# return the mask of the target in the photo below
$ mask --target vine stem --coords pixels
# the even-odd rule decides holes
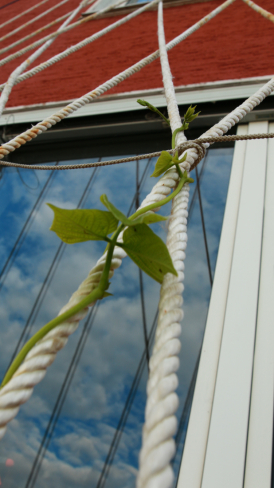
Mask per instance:
[[[23,347],[10,366],[2,382],[0,389],[7,384],[19,367],[29,352],[35,345],[41,339],[49,332],[53,329],[73,316],[92,303],[103,298],[105,291],[109,287],[108,279],[113,253],[118,236],[124,226],[120,225],[113,235],[109,242],[107,254],[107,257],[100,281],[98,285],[93,291],[77,304],[55,318],[49,322],[44,326],[35,334],[31,338]]]
[[[131,216],[128,218],[131,220],[135,219],[136,217],[156,208],[158,208],[166,204],[174,198],[180,191],[186,182],[193,182],[195,181],[187,176],[187,172],[185,171],[176,189],[167,197],[159,202],[156,202],[145,207],[140,209]],[[179,166],[176,165],[176,169],[181,171],[179,167]]]
[[[126,225],[120,224],[110,239],[106,238],[108,243],[106,260],[99,284],[93,291],[77,304],[55,318],[42,327],[23,347],[10,366],[2,382],[0,389],[8,383],[19,367],[29,352],[35,345],[40,340],[50,331],[70,318],[92,303],[102,298],[109,285],[109,281],[108,281],[112,258],[115,246],[116,245],[120,245],[117,241],[119,235]],[[187,173],[185,172],[176,189],[167,197],[161,201],[147,206],[139,210],[129,217],[130,220],[134,220],[138,216],[143,214],[150,210],[163,206],[176,196],[186,182],[193,182],[192,178],[188,178]]]
[[[5,376],[2,382],[1,387],[5,386],[12,377],[19,367],[23,361],[30,350],[34,347],[36,343],[40,340],[49,332],[54,328],[64,322],[83,309],[89,305],[93,302],[103,297],[104,291],[99,286],[94,290],[76,305],[71,308],[62,314],[58,316],[49,322],[44,326],[35,334],[31,338],[23,347],[12,363]]]
[[[180,132],[182,132],[187,129],[185,122],[180,128],[175,129],[173,133],[172,134],[172,149],[175,149],[176,145],[175,144],[176,135]]]

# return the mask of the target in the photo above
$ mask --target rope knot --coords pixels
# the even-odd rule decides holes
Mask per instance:
[[[190,168],[190,171],[194,169],[205,156],[206,153],[206,149],[202,141],[196,140],[195,141],[195,142],[190,140],[185,142],[181,144],[175,148],[174,152],[178,151],[179,157],[185,150],[190,149],[195,149],[198,154],[197,158]]]

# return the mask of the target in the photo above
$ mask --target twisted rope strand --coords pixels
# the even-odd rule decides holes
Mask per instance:
[[[5,86],[2,94],[0,100],[0,116],[1,116],[5,107],[13,87],[14,86],[19,75],[34,61],[53,43],[56,38],[56,36],[49,40],[45,43],[37,50],[26,60],[17,67],[11,74]],[[85,5],[87,5],[88,0],[82,0],[77,8],[75,9],[58,30],[60,30],[70,23],[73,19]]]
[[[26,164],[16,163],[0,160],[0,165],[4,166],[8,166],[28,169],[57,171],[60,170],[83,169],[101,166],[105,166],[124,163],[139,160],[149,159],[160,156],[162,151],[158,151],[156,152],[112,160],[102,161],[94,163],[88,163],[56,166],[44,165],[33,165],[32,163]],[[175,154],[176,151],[181,152],[193,148],[197,149],[198,155],[195,166],[201,161],[205,155],[204,143],[210,143],[210,145],[216,142],[227,142],[249,140],[255,139],[272,138],[274,137],[274,133],[260,133],[262,134],[243,135],[245,136],[238,135],[220,136],[205,138],[202,135],[201,139],[190,140],[182,143],[174,149],[165,149],[165,151],[171,154]],[[195,168],[190,168],[191,170]]]
[[[0,55],[10,50],[20,44],[24,42],[32,37],[37,35],[49,28],[60,22],[68,17],[73,11],[70,11],[62,16],[47,24],[37,30],[32,32],[26,36],[18,40],[4,48],[0,49]],[[34,43],[26,47],[25,49],[27,50],[22,49],[22,50],[16,52],[10,56],[1,60],[1,66],[5,64],[9,61],[19,56],[28,50],[32,49],[32,48],[36,47],[36,43]],[[42,38],[44,39],[40,39],[37,42],[42,44],[42,42],[48,39]],[[22,53],[20,52],[23,51]]]
[[[173,264],[178,274],[177,278],[171,274],[165,275],[160,293],[159,314],[154,346],[149,365],[149,377],[147,385],[147,401],[145,413],[145,423],[143,429],[143,439],[139,459],[139,472],[137,478],[137,488],[150,488],[154,487],[171,488],[174,476],[170,462],[175,452],[175,442],[173,437],[177,430],[177,420],[175,416],[179,403],[178,397],[175,391],[178,385],[177,371],[179,367],[179,361],[178,356],[181,346],[179,338],[181,330],[180,323],[183,317],[182,305],[183,301],[182,297],[184,274],[184,263],[187,240],[187,211],[189,195],[189,186],[188,183],[172,201],[172,209],[168,227],[167,246],[171,256]],[[161,0],[158,6],[158,39],[165,96],[172,133],[182,125],[178,107],[167,54],[163,20],[163,4]],[[181,131],[177,136],[177,143],[187,145],[185,135]],[[185,162],[180,165],[183,170],[189,170],[190,164]]]
[[[0,38],[0,42],[7,39],[8,38],[26,27],[32,23],[38,20],[44,16],[51,12],[60,6],[68,2],[70,0],[62,0],[61,2],[55,5],[49,9],[43,12],[34,18],[30,20],[24,24],[20,26],[12,31],[11,31],[4,36]]]
[[[273,22],[274,24],[274,15],[261,7],[255,3],[251,0],[243,0],[244,2],[254,10],[259,13],[264,17]]]
[[[150,55],[144,58],[127,69],[115,76],[92,91],[77,99],[63,109],[42,121],[8,142],[0,146],[0,159],[9,154],[22,145],[31,140],[54,125],[70,115],[72,113],[88,103],[92,102],[96,98],[126,79],[146,66],[159,57],[159,49]],[[171,49],[174,47],[207,22],[214,17],[228,6],[236,0],[228,0],[220,6],[180,35],[167,44],[167,50]],[[160,0],[154,0],[156,4]],[[154,3],[153,1],[150,6]]]
[[[16,416],[21,404],[25,403],[31,395],[34,387],[45,375],[46,369],[53,361],[57,353],[65,344],[69,335],[76,330],[79,320],[86,314],[87,308],[65,323],[55,328],[40,341],[29,353],[20,367],[7,385],[0,390],[0,439],[4,435],[7,423]],[[274,90],[274,79],[271,80],[232,112],[209,130],[202,137],[212,137],[221,136],[240,120]],[[93,290],[99,282],[107,255],[103,255],[89,274],[87,278],[73,295],[67,305],[62,309],[60,313],[70,308]],[[176,185],[178,178],[177,172],[172,169],[159,180],[142,203],[141,207],[163,200]],[[165,350],[160,350],[163,338],[157,338],[157,346],[159,353],[152,367],[163,354],[168,356],[177,354],[178,346],[177,338],[180,334],[180,326],[177,321],[181,319],[182,313],[180,309],[180,314],[174,317],[174,322],[163,336],[173,337]],[[110,276],[121,264],[122,258],[126,255],[120,247],[115,249],[111,265]],[[171,395],[170,397],[166,396],[165,404],[170,405],[171,412],[175,407],[176,395]],[[197,153],[193,150],[189,150],[187,160],[190,165],[194,164],[197,158]],[[172,372],[170,381],[162,383],[163,394],[169,388],[172,382],[176,383]],[[184,250],[178,249],[175,253],[175,261],[184,257]],[[155,423],[161,416],[161,409],[154,412]],[[171,217],[170,229],[177,225],[176,218]],[[180,222],[182,226],[186,225],[187,210]],[[174,285],[179,291],[183,285],[179,282]],[[183,198],[174,208],[184,205]],[[178,279],[182,277],[183,269],[180,269]],[[169,449],[172,455],[173,444]],[[161,450],[158,455],[161,456]]]
[[[87,308],[65,323],[55,328],[40,341],[29,353],[22,364],[8,384],[0,390],[0,439],[4,436],[7,423],[17,415],[21,404],[25,403],[30,398],[34,386],[42,380],[46,373],[46,368],[53,362],[58,351],[64,347],[69,336],[77,329],[79,320],[85,316]],[[214,137],[222,135],[240,120],[274,90],[274,80],[272,79],[262,88],[227,116],[205,133],[202,137]],[[83,297],[92,292],[99,282],[107,255],[103,255],[80,286],[60,312],[62,313],[81,301]],[[178,173],[172,169],[159,180],[141,204],[140,208],[164,199],[176,185],[178,180]],[[122,260],[126,255],[121,248],[116,246],[111,265],[110,279],[116,268],[120,267]],[[176,337],[180,335],[180,326],[175,322],[165,334],[169,337],[170,333],[174,339],[168,347],[175,352],[178,345]],[[175,408],[176,396],[173,395],[164,402],[169,405],[171,410]],[[190,154],[189,150],[187,159],[191,165],[197,160],[197,154]],[[181,217],[181,226],[186,225],[187,210],[185,216]],[[176,259],[184,256],[184,251],[177,250]],[[160,416],[162,411],[158,411],[154,413],[156,421]],[[178,291],[182,289],[182,283],[174,285]],[[170,228],[177,224],[174,218],[170,223]],[[160,347],[160,341],[156,347]]]
[[[144,5],[144,6],[112,24],[99,31],[91,36],[88,37],[76,44],[68,48],[64,51],[56,55],[25,73],[17,78],[15,85],[35,75],[59,61],[72,54],[116,28],[149,9],[153,6],[158,3],[159,0],[154,0]],[[119,0],[116,4],[109,6],[94,14],[89,17],[94,18],[110,10],[124,2],[124,0]],[[73,24],[74,27],[82,23],[87,21],[88,17],[86,17],[77,23]],[[56,37],[56,32],[47,37],[49,38]],[[0,91],[2,91],[4,84],[0,85]],[[64,31],[70,30],[68,28]]]
[[[106,7],[101,10],[83,18],[64,28],[65,29],[60,29],[40,39],[16,52],[4,58],[0,62],[0,66],[1,66],[12,60],[13,60],[45,42],[46,41],[69,31],[74,28],[79,26],[113,9],[124,2],[124,0],[121,0],[116,3]],[[0,55],[7,51],[24,41],[67,17],[70,13],[64,16],[59,18],[43,27],[35,32],[30,34],[24,38],[19,40],[12,44],[0,50]],[[87,3],[93,3],[94,0],[91,0]],[[0,85],[0,90],[2,89],[3,85],[4,84]]]
[[[0,29],[1,29],[10,23],[11,23],[19,18],[20,18],[31,11],[37,8],[48,1],[49,0],[42,0],[40,3],[36,4],[28,9],[22,12],[16,16],[8,20],[0,25]]]
[[[166,274],[161,290],[159,322],[156,337],[156,342],[150,362],[150,373],[147,388],[147,402],[143,432],[143,442],[139,461],[140,465],[137,480],[137,488],[171,488],[173,484],[173,473],[170,462],[175,452],[175,443],[173,437],[177,429],[177,421],[174,415],[178,407],[178,399],[174,394],[179,382],[176,373],[179,366],[178,354],[180,350],[179,332],[180,322],[183,316],[181,309],[183,284],[180,291],[178,286],[183,280],[184,261],[187,238],[187,229],[186,224],[188,200],[188,188],[183,188],[182,192],[175,197],[172,203],[172,215],[169,226],[167,241],[167,245],[175,267],[178,272],[177,280],[173,275]],[[176,103],[175,93],[165,45],[165,39],[163,23],[163,7],[161,1],[158,10],[158,34],[162,72],[169,116],[172,132],[181,125],[181,121]],[[261,99],[255,95],[249,102],[242,105],[207,132],[206,135],[220,136],[239,120],[239,115],[244,116],[244,106],[252,109]],[[196,147],[190,149],[184,167],[195,168],[200,158]],[[162,402],[172,394],[173,404],[171,402],[165,407]],[[205,138],[201,138],[200,143],[204,149],[210,145],[205,142]],[[176,334],[172,334],[170,327],[176,325]],[[272,90],[274,87],[274,80],[270,80]],[[182,137],[182,132],[177,135]]]

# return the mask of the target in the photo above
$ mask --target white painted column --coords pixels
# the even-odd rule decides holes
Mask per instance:
[[[178,488],[200,488],[201,484],[209,429],[217,372],[223,329],[229,283],[237,222],[246,147],[247,142],[236,142],[225,211],[214,280],[202,349],[198,374],[189,422],[178,484]],[[239,125],[237,134],[244,135],[248,133],[248,125]]]
[[[257,140],[247,142],[241,194],[228,294],[222,341],[210,425],[202,483],[202,488],[242,488],[243,485],[249,413],[255,336],[256,329],[257,309],[261,256],[267,150],[267,140]],[[268,122],[255,122],[249,124],[249,133],[268,132]]]
[[[251,403],[248,438],[244,488],[270,488],[271,482],[272,458],[273,405],[274,387],[274,139],[269,139],[268,144],[268,149],[264,221],[261,268],[259,300],[253,374]],[[274,123],[269,126],[269,132],[274,132]]]

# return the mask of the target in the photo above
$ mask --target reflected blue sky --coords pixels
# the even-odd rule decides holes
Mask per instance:
[[[3,487],[12,488],[59,486],[57,488],[97,488],[100,474],[140,360],[144,351],[144,345],[138,269],[127,257],[113,277],[110,292],[115,295],[100,303],[49,445],[35,484],[26,484],[34,460],[53,408],[83,329],[82,324],[52,365],[42,383],[37,386],[32,397],[10,424],[6,435],[0,444],[0,479]],[[18,253],[6,277],[0,293],[1,342],[0,371],[2,377],[11,358],[19,336],[27,320],[60,243],[56,235],[48,230],[52,220],[52,211],[45,205],[45,201],[67,208],[76,208],[94,169],[77,170],[55,172],[47,188],[45,199],[37,206]],[[202,340],[210,295],[210,288],[198,201],[194,205],[190,221],[185,274],[184,311],[179,393],[180,401],[179,419],[181,414]],[[48,172],[20,171],[8,168],[3,170],[0,182],[0,213],[1,223],[0,252],[0,268],[1,270],[29,214],[49,176]],[[56,315],[104,251],[104,242],[87,242],[65,247],[60,262],[56,261],[53,274],[34,321],[30,320],[32,334]],[[201,182],[201,189],[212,271],[214,273],[233,153],[231,148],[209,150]],[[147,368],[144,361],[143,373],[115,456],[105,484],[106,487],[134,488],[144,411]],[[116,207],[127,213],[135,193],[136,183],[136,162],[96,169],[84,204],[85,208],[104,208],[98,198],[105,192]],[[149,331],[156,313],[160,286],[147,276],[143,274],[147,322]],[[152,160],[140,193],[140,202],[156,181],[148,177],[152,172],[156,160]],[[165,240],[166,223],[153,225],[154,230]],[[173,465],[178,469],[183,443],[183,435]],[[141,161],[139,165],[141,177],[148,161]],[[14,460],[14,466],[6,466],[7,457]],[[195,188],[195,182],[191,187],[191,197]],[[168,214],[169,208],[161,212]]]

